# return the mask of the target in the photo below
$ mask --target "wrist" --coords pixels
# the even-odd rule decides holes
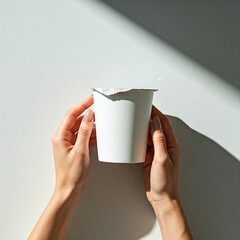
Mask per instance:
[[[77,201],[81,194],[81,192],[77,191],[77,189],[76,188],[64,187],[55,186],[54,193],[53,191],[52,199],[60,205],[69,205],[74,207]]]
[[[155,212],[163,213],[171,210],[175,208],[176,207],[181,205],[179,196],[178,195],[174,197],[169,197],[171,196],[167,195],[163,197],[156,200],[153,200],[150,202]]]
[[[192,239],[190,230],[188,226],[186,218],[183,211],[179,197],[173,198],[172,198],[168,196],[158,201],[154,201],[151,203],[155,213],[161,229],[162,233],[165,237],[170,236],[174,236],[173,240],[174,239]]]
[[[77,182],[78,183],[73,183],[69,181],[56,181],[54,192],[54,194],[55,194],[62,198],[66,200],[70,198],[79,198],[79,197],[82,193],[84,191],[85,185],[85,181]]]

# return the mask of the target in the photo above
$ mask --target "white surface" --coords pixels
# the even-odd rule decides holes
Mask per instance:
[[[138,90],[131,90],[110,95],[111,96],[106,95],[94,90],[93,92],[94,98],[94,106],[96,127],[98,159],[103,162],[122,163],[140,163],[145,161],[147,145],[149,122],[151,116],[152,100],[153,102],[154,91],[148,90]],[[141,118],[141,122],[137,120]]]
[[[178,117],[196,131],[194,131],[179,123],[177,119],[173,119],[183,147],[183,162],[186,158],[189,164],[183,166],[180,182],[184,208],[196,239],[228,239],[231,232],[231,239],[239,239],[240,233],[235,223],[239,223],[239,187],[240,129],[239,90],[231,88],[226,82],[190,60],[104,5],[91,1],[35,1],[26,0],[22,1],[0,1],[1,23],[0,43],[1,54],[0,65],[0,104],[1,119],[0,150],[1,154],[0,165],[1,210],[0,221],[0,235],[2,239],[26,239],[47,203],[54,187],[54,166],[52,152],[51,139],[67,109],[91,94],[90,87],[115,85],[129,87],[137,84],[141,87],[155,87],[159,89],[154,98],[154,104],[165,113]],[[160,232],[151,209],[145,198],[140,165],[124,166],[112,166],[100,164],[96,161],[96,152],[92,148],[91,155],[92,165],[86,191],[77,208],[68,229],[66,239],[77,239],[83,236],[83,239],[118,239],[159,239]]]

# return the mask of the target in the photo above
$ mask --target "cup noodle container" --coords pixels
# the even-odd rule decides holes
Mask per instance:
[[[100,88],[93,88],[95,118],[97,142],[98,159],[102,162],[121,163],[140,163],[145,161],[147,145],[148,131],[152,105],[153,95],[157,89],[140,89],[118,88],[110,88],[106,89]]]

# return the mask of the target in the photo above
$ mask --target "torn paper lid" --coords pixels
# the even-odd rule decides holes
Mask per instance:
[[[120,92],[124,92],[132,90],[145,90],[158,91],[158,89],[150,89],[134,88],[92,88],[92,89],[97,91],[103,94],[108,95],[112,95]]]

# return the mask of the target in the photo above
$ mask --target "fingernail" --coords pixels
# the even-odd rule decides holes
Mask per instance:
[[[90,109],[89,109],[86,114],[83,118],[83,121],[86,122],[91,122],[92,120],[93,115],[93,111]]]
[[[162,128],[160,120],[158,116],[154,116],[153,121],[153,126],[155,130],[161,130]]]

